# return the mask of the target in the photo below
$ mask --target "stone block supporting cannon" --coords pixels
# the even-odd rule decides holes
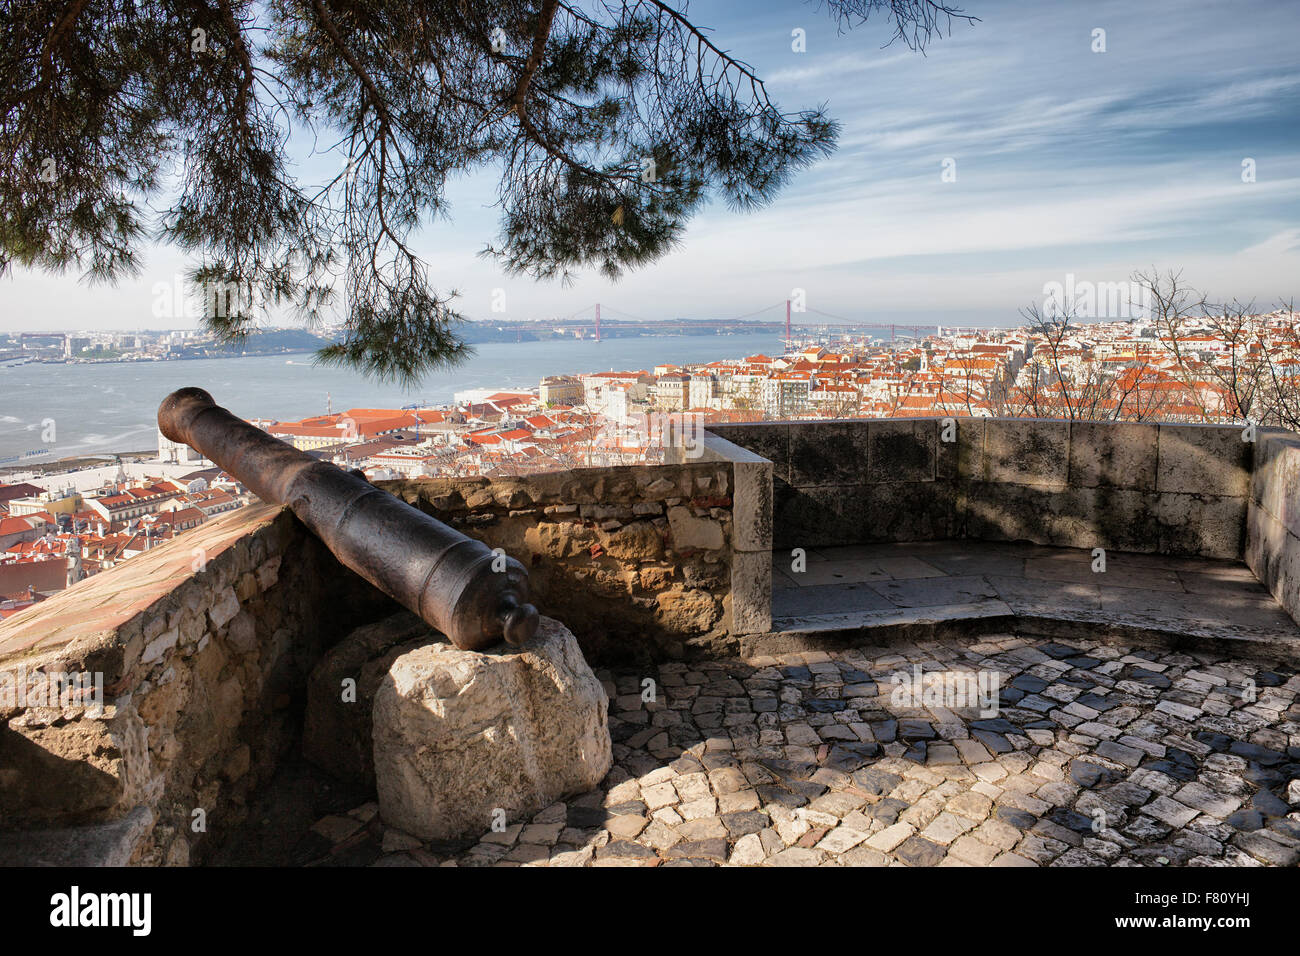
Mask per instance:
[[[444,634],[461,650],[480,650],[504,640],[516,646],[528,641],[538,629],[538,612],[530,603],[527,570],[515,559],[499,554],[369,483],[363,476],[311,457],[218,406],[205,390],[185,387],[170,394],[160,405],[157,424],[168,439],[190,445],[266,501],[286,505],[347,566]]]

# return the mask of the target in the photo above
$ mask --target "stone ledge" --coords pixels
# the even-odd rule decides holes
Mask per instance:
[[[222,557],[233,549],[250,547],[252,537],[265,533],[283,537],[292,518],[279,506],[259,504],[224,515],[104,573],[90,577],[0,624],[0,668],[7,668],[21,661],[35,666],[55,652],[66,661],[78,661],[103,671],[108,685],[120,680],[143,651],[146,636],[139,624],[142,617],[186,602],[195,590],[222,576]],[[202,557],[203,571],[194,566]]]
[[[1223,561],[1111,551],[1102,567],[1089,551],[996,543],[967,543],[949,541],[813,549],[800,565],[785,571],[784,555],[774,554],[774,571],[780,586],[774,593],[774,632],[807,640],[814,634],[837,635],[836,639],[895,640],[909,635],[990,633],[989,628],[1059,637],[1077,635],[1092,640],[1104,635],[1140,642],[1186,642],[1187,646],[1222,647],[1231,652],[1289,660],[1300,659],[1300,629],[1245,566]]]
[[[122,818],[109,823],[71,828],[4,833],[0,843],[0,867],[123,867],[131,862],[154,824],[154,814],[146,807],[138,807]]]
[[[1193,650],[1232,656],[1240,659],[1300,666],[1300,641],[1257,634],[1224,634],[1208,628],[1190,628],[1152,621],[1145,623],[1098,619],[1084,613],[1068,611],[1050,615],[1028,612],[1005,613],[1000,607],[984,606],[960,608],[928,608],[871,617],[870,622],[856,621],[847,615],[822,627],[812,626],[739,637],[738,647],[742,658],[869,645],[880,646],[905,645],[916,641],[975,638],[1007,633],[1060,640],[1089,640],[1118,645],[1136,645],[1173,650]]]

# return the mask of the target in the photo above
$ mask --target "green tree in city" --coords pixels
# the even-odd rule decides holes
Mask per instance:
[[[442,289],[410,244],[420,228],[447,214],[448,179],[489,166],[499,171],[500,236],[483,250],[512,274],[563,279],[583,265],[612,277],[660,258],[678,243],[691,216],[713,197],[740,211],[767,203],[796,171],[833,150],[838,126],[820,107],[785,113],[770,99],[761,79],[687,16],[686,6],[651,0],[366,0],[28,0],[0,5],[0,275],[17,264],[109,281],[139,272],[142,244],[173,243],[195,262],[189,277],[204,294],[204,324],[226,341],[238,340],[271,312],[289,310],[308,323],[339,316],[346,332],[321,358],[408,383],[430,368],[455,362],[467,349],[456,333],[455,291]],[[827,0],[824,6],[841,30],[883,17],[897,40],[916,50],[970,16],[937,0]],[[323,155],[305,164],[330,171],[310,182],[300,175],[303,155]]]

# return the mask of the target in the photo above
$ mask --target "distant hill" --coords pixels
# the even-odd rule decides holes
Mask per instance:
[[[329,340],[300,329],[277,329],[250,332],[244,340],[236,345],[223,345],[207,344],[174,348],[172,353],[184,357],[198,358],[314,351],[329,344]]]
[[[456,335],[468,343],[548,341],[573,338],[576,331],[588,339],[594,335],[594,325],[590,319],[584,322],[567,319],[556,319],[549,322],[527,321],[471,321],[455,326]],[[668,335],[679,336],[713,336],[723,334],[748,334],[774,331],[783,328],[781,324],[726,319],[714,320],[683,320],[635,321],[605,319],[601,327],[601,338],[610,339]]]

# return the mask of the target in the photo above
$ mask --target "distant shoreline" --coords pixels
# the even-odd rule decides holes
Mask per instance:
[[[26,464],[0,465],[0,475],[8,475],[18,473],[30,473],[45,474],[51,472],[59,473],[97,466],[101,467],[111,464],[115,459],[134,461],[153,458],[158,454],[155,448],[150,450],[115,453],[111,452],[97,453],[66,457],[47,462],[34,461]]]
[[[27,365],[63,365],[67,366],[88,365],[157,364],[172,362],[217,360],[281,356],[288,355],[314,354],[315,349],[289,349],[291,350],[243,353],[183,356],[162,358],[126,359],[103,359],[63,360],[37,359],[10,364],[0,365],[0,369],[18,368]]]

